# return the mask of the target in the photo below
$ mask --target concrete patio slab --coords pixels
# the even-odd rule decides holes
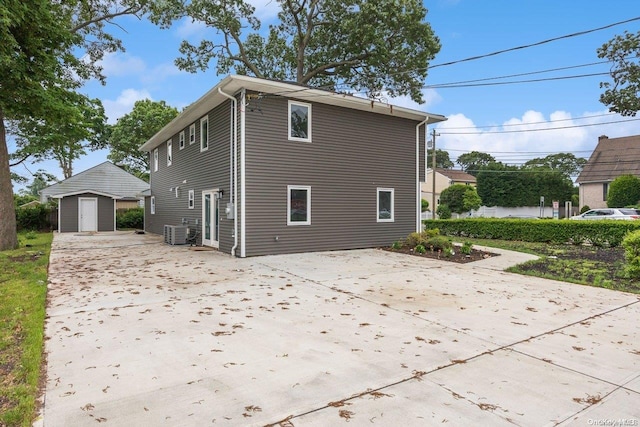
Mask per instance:
[[[464,265],[405,256],[378,250],[344,251],[237,259],[212,251],[191,251],[187,247],[163,245],[157,236],[122,233],[56,234],[51,255],[46,334],[47,378],[42,424],[46,426],[123,425],[127,426],[186,425],[311,425],[428,425],[436,423],[498,425],[543,425],[549,423],[583,422],[590,411],[599,416],[609,410],[640,420],[640,353],[637,348],[640,301],[635,295],[503,273],[491,259]],[[507,264],[509,251],[497,258]]]

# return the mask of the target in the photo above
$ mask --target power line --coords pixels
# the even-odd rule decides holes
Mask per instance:
[[[549,128],[530,129],[520,130],[495,131],[475,132],[441,132],[442,135],[474,135],[516,133],[533,132],[546,131],[567,129],[576,128],[597,126],[627,122],[636,121],[640,120],[640,118],[633,118],[635,119],[620,120],[607,122],[587,124],[570,126],[565,126]]]
[[[567,121],[579,120],[583,120],[593,118],[611,116],[615,116],[617,113],[606,113],[595,115],[585,116],[574,118],[561,119],[545,121],[534,122],[514,124],[505,124],[500,126],[502,127],[525,126],[535,124],[544,124],[560,122]],[[494,125],[487,125],[485,126],[478,126],[456,127],[438,127],[438,130],[448,130],[471,129],[490,128],[494,128],[498,126]]]
[[[618,22],[601,27],[569,34],[526,45],[519,46],[472,57],[429,66],[428,69],[452,65],[498,55],[504,53],[528,48],[537,46],[564,39],[570,38],[587,34],[610,28],[616,26],[640,20],[640,17],[636,17],[628,20]]]
[[[520,80],[504,82],[482,83],[465,84],[435,85],[426,85],[422,88],[429,89],[439,89],[458,88],[477,87],[494,86],[527,83],[572,79],[589,77],[611,75],[607,72],[602,73],[594,73],[578,75],[545,78],[524,80]]]

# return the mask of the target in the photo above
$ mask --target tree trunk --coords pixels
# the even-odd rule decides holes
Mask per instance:
[[[4,114],[0,108],[0,251],[18,248],[18,245],[15,211],[13,196],[13,191],[9,163],[9,157],[6,139],[6,132],[4,124]]]

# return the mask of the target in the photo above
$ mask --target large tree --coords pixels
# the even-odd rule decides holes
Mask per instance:
[[[481,206],[482,202],[475,188],[474,187],[461,184],[455,184],[448,187],[441,192],[440,199],[440,204],[448,207],[451,212],[461,214],[472,210],[476,210]]]
[[[111,126],[107,143],[111,151],[108,157],[112,162],[123,166],[125,170],[143,179],[148,179],[149,163],[148,154],[140,151],[139,147],[154,135],[174,118],[178,115],[178,110],[168,105],[163,101],[153,101],[146,99],[144,100],[136,101],[131,112],[119,118],[116,124]]]
[[[640,178],[630,174],[626,174],[618,177],[610,183],[607,198],[607,206],[615,208],[640,204]]]
[[[597,50],[598,57],[607,59],[613,63],[610,73],[613,82],[600,82],[600,87],[606,89],[600,97],[600,101],[609,107],[609,111],[616,112],[624,116],[635,116],[640,109],[640,35],[640,31],[634,34],[625,31],[623,35],[618,35],[606,43]]]
[[[474,176],[477,176],[477,174],[481,168],[486,166],[491,163],[495,162],[497,160],[491,155],[486,153],[475,151],[471,151],[471,152],[463,154],[458,157],[456,161],[462,168],[466,172]]]
[[[279,0],[279,22],[271,26],[264,37],[260,32],[261,23],[254,14],[255,8],[246,0],[192,0],[186,4],[181,0],[165,0],[154,5],[153,19],[163,26],[169,26],[174,20],[186,17],[215,29],[219,35],[215,40],[203,40],[197,46],[183,40],[180,50],[183,56],[175,61],[180,68],[193,72],[207,69],[211,61],[215,59],[218,74],[226,74],[233,69],[238,73],[279,80],[287,80],[315,87],[325,87],[335,90],[355,89],[376,98],[384,90],[391,96],[408,95],[417,102],[423,102],[422,88],[427,74],[428,64],[440,49],[440,43],[426,19],[427,10],[421,0]]]
[[[561,173],[568,178],[579,175],[582,169],[587,162],[585,158],[576,157],[573,153],[555,153],[542,158],[535,158],[528,161],[522,166],[525,168],[542,168],[557,171]]]
[[[105,31],[105,24],[120,15],[142,12],[142,2],[128,4],[130,0],[81,0],[58,2],[47,0],[5,0],[0,3],[0,97],[0,250],[15,248],[18,244],[12,186],[5,121],[19,122],[34,120],[62,123],[73,117],[71,107],[65,100],[78,89],[83,80],[93,77],[102,77],[96,62],[108,51],[114,51],[122,47],[120,42]]]
[[[453,169],[454,163],[450,159],[449,153],[446,150],[436,149],[435,157],[436,161],[436,168],[449,169]],[[433,150],[428,150],[427,157],[427,168],[431,168],[433,163],[432,162],[432,156]]]

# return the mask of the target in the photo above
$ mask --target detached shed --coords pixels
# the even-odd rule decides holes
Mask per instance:
[[[58,216],[58,232],[75,232],[116,231],[116,201],[122,197],[93,190],[82,190],[74,192],[54,195],[52,198],[59,199]]]

